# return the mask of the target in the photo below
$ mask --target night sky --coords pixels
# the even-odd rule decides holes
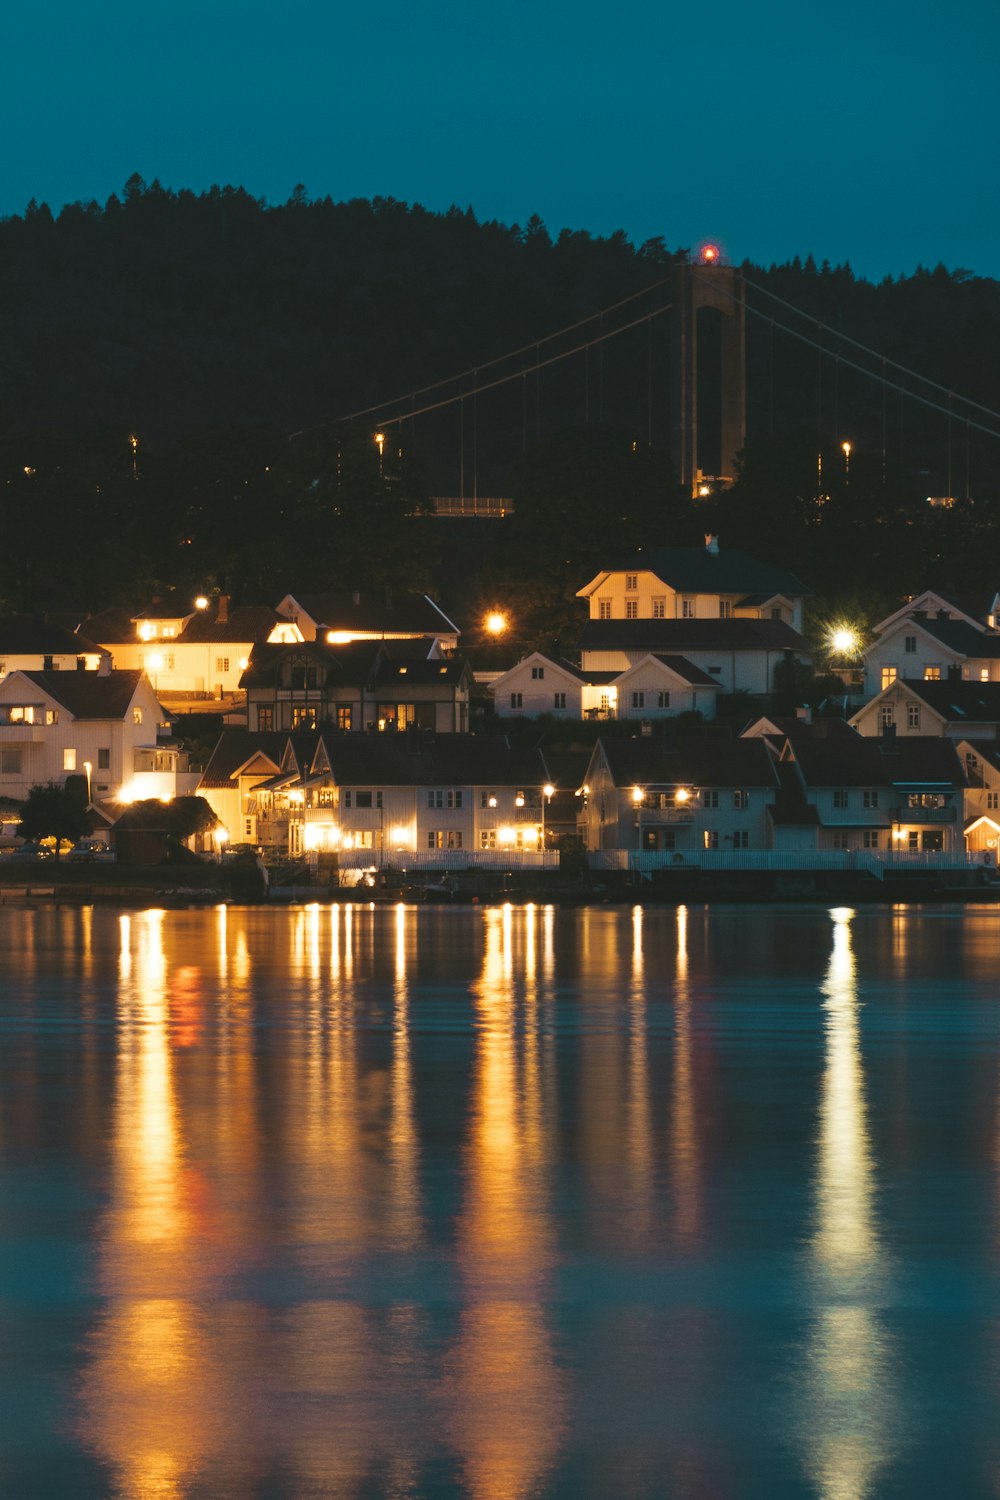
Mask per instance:
[[[0,62],[0,214],[20,213],[31,198],[50,203],[105,198],[135,172],[175,189],[237,184],[272,203],[284,201],[299,181],[317,198],[391,196],[438,210],[470,204],[479,218],[522,223],[537,212],[554,235],[564,226],[604,234],[621,227],[636,243],[660,234],[671,249],[714,238],[732,259],[767,263],[809,253],[875,278],[938,263],[1000,277],[1000,195],[997,191],[995,102],[1000,13],[996,0],[976,0],[962,8],[921,0],[852,0],[826,7],[776,0],[758,8],[730,0],[681,7],[658,0],[628,0],[614,7],[588,0],[506,0],[502,5],[462,7],[453,0],[349,6],[325,0],[170,0],[170,5],[138,0],[6,0]]]

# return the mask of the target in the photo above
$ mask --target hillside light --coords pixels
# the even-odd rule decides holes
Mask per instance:
[[[852,451],[852,445],[850,441],[843,441],[841,446],[845,459],[845,483],[849,482],[849,473],[850,459]]]
[[[485,630],[494,637],[498,637],[504,633],[508,627],[507,617],[499,610],[490,612],[485,616],[484,623]]]
[[[207,597],[203,595],[199,595],[194,601],[196,609],[200,610],[205,610],[208,606],[209,601]]]

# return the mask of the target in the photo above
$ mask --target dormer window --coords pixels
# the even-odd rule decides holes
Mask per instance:
[[[636,573],[626,573],[625,578],[625,587],[627,591],[633,591],[637,590],[638,584],[638,577]]]

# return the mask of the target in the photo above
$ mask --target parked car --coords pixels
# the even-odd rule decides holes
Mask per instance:
[[[40,844],[32,842],[25,842],[7,857],[13,861],[49,859],[54,857],[53,850]]]
[[[114,862],[115,854],[107,842],[96,839],[81,839],[70,849],[68,856],[69,862]]]

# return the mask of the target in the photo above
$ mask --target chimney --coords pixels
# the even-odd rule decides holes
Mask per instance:
[[[216,624],[224,624],[228,623],[230,598],[227,594],[219,593],[217,603]]]
[[[112,668],[112,659],[110,654],[102,653],[99,664],[98,673],[99,676],[107,676],[111,674]]]
[[[705,549],[711,555],[718,555],[719,551],[719,543],[718,536],[713,534],[705,534]]]

